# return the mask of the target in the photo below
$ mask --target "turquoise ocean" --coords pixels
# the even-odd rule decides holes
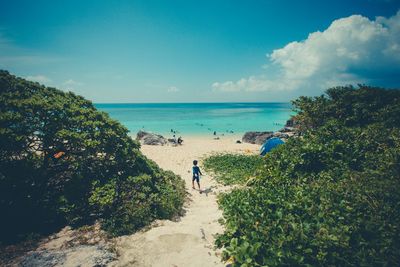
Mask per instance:
[[[171,135],[171,130],[176,131],[178,135],[184,136],[193,135],[211,135],[215,131],[220,135],[240,135],[247,131],[275,131],[281,129],[293,113],[290,103],[159,103],[139,104],[135,103],[117,104],[110,104],[100,103],[94,105],[100,110],[108,113],[112,118],[117,120],[130,130],[130,134],[134,135],[141,129],[168,136]]]

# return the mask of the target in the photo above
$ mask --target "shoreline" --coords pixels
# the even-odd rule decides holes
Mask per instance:
[[[213,133],[204,134],[202,133],[181,133],[179,132],[174,135],[178,137],[180,136],[183,138],[206,138],[211,137],[209,138],[218,137],[222,138],[226,137],[230,137],[237,138],[241,139],[242,137],[245,133],[227,133],[219,134],[213,135]],[[173,133],[168,133],[166,134],[158,132],[146,131],[146,132],[154,134],[160,135],[166,138],[170,138],[175,134]],[[130,132],[127,134],[131,137],[135,139],[137,134],[138,133],[133,133]]]

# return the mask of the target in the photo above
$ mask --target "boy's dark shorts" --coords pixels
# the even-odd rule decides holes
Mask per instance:
[[[193,176],[192,181],[196,181],[195,180],[199,183],[199,176]]]

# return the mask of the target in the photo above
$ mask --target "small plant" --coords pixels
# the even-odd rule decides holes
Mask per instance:
[[[249,179],[255,175],[257,170],[261,166],[263,161],[261,157],[257,155],[226,154],[217,154],[206,158],[204,161],[204,166],[207,171],[213,172],[215,177],[217,181],[225,185],[240,184],[246,183]]]

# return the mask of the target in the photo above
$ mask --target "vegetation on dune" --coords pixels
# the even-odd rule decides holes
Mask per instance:
[[[2,217],[0,229],[1,242],[5,243],[17,240],[29,233],[40,233],[66,225],[82,225],[99,219],[106,230],[113,235],[129,234],[157,218],[170,218],[179,213],[183,204],[184,194],[184,185],[182,180],[171,172],[162,170],[153,162],[141,154],[139,144],[128,136],[128,130],[105,113],[97,111],[91,102],[70,92],[66,93],[54,88],[49,88],[11,75],[6,71],[0,71],[0,213]]]
[[[234,266],[397,266],[400,261],[400,133],[399,127],[400,113],[400,91],[366,87],[357,88],[349,87],[330,88],[325,96],[312,98],[302,97],[293,101],[298,113],[297,118],[304,131],[303,138],[291,139],[268,154],[257,171],[257,177],[250,182],[247,187],[239,188],[220,196],[219,203],[223,210],[225,232],[218,236],[216,243],[219,247],[224,247],[224,258],[234,260]]]
[[[261,157],[257,155],[253,155],[249,156],[238,154],[215,154],[205,159],[203,164],[205,169],[214,173],[214,178],[219,182],[225,185],[240,184],[244,184],[252,177],[256,174],[255,171],[264,163]]]

